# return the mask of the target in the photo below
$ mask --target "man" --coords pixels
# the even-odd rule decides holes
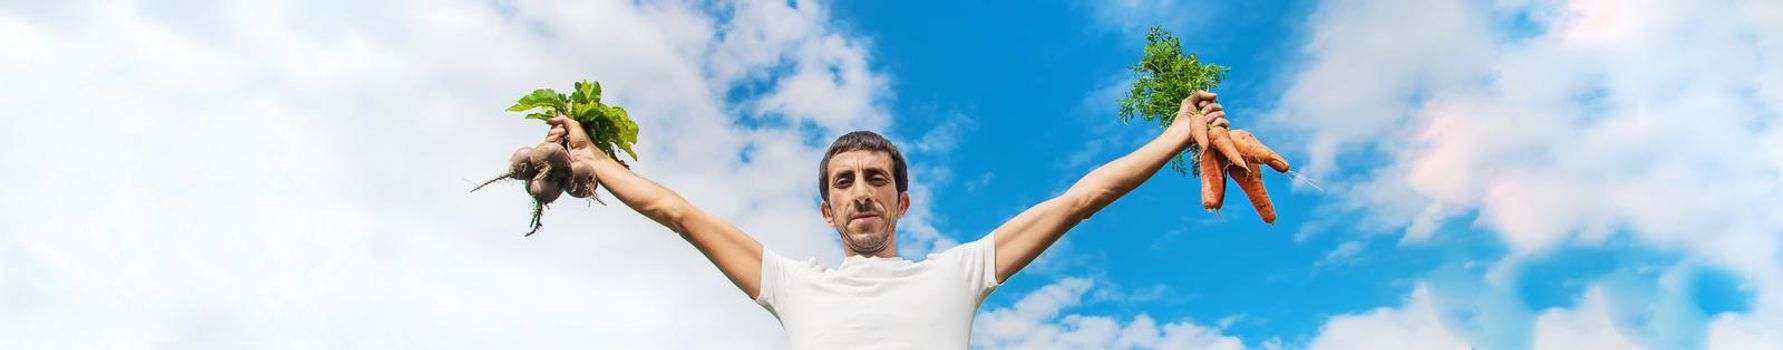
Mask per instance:
[[[995,288],[1034,259],[1072,227],[1144,182],[1175,156],[1193,143],[1187,123],[1176,123],[1138,150],[1093,170],[1059,196],[1029,208],[980,239],[932,255],[918,263],[898,256],[895,227],[910,205],[906,162],[893,143],[874,133],[859,131],[843,135],[830,146],[819,166],[820,215],[838,231],[846,259],[834,268],[775,255],[738,228],[697,208],[672,191],[638,175],[593,147],[585,134],[564,132],[581,129],[577,122],[561,116],[549,121],[553,127],[546,140],[554,143],[567,135],[573,161],[593,161],[601,185],[626,205],[678,233],[716,265],[729,280],[780,320],[794,349],[892,348],[897,349],[964,349],[968,345],[971,322],[980,303]],[[1197,92],[1184,101],[1184,111],[1195,105],[1215,123],[1225,123],[1222,108],[1211,93]]]

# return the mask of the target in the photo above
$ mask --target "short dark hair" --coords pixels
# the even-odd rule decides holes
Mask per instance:
[[[908,191],[908,178],[906,161],[896,146],[889,140],[879,134],[869,131],[854,131],[838,137],[828,148],[819,165],[819,191],[823,201],[827,202],[829,197],[828,186],[829,179],[828,164],[833,156],[840,153],[859,150],[875,151],[884,153],[892,158],[894,178],[897,191],[901,193]]]

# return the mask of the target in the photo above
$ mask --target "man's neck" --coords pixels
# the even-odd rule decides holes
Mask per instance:
[[[894,241],[885,248],[879,251],[867,253],[858,252],[850,249],[844,243],[844,249],[845,257],[878,258],[895,258],[900,257],[896,245]]]

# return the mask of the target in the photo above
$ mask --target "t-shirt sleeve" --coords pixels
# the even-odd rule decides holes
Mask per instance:
[[[763,251],[759,290],[755,302],[778,316],[775,305],[779,304],[780,296],[789,284],[790,270],[797,263],[764,248]]]
[[[993,235],[987,235],[981,239],[954,247],[942,254],[952,255],[948,257],[964,276],[968,285],[974,287],[977,295],[981,300],[1001,284],[997,280],[994,238]]]

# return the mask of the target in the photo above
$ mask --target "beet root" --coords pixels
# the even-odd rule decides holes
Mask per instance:
[[[524,189],[534,201],[529,231],[526,236],[536,233],[542,225],[541,220],[542,214],[547,205],[557,200],[566,192],[578,198],[591,198],[600,203],[594,192],[598,184],[592,164],[587,162],[573,163],[568,151],[561,143],[545,142],[532,147],[523,147],[515,151],[509,159],[508,173],[483,183],[472,189],[474,191],[494,182],[504,179],[517,179],[526,181]]]
[[[592,164],[585,162],[578,162],[571,165],[571,175],[569,184],[566,188],[566,192],[577,198],[587,198],[593,195],[598,183]]]
[[[533,148],[529,147],[521,147],[514,152],[510,159],[510,163],[508,177],[517,180],[525,180],[529,179],[535,175],[536,169],[530,164],[530,156]]]
[[[526,188],[528,193],[534,200],[530,226],[531,230],[524,236],[529,236],[537,232],[542,225],[541,220],[543,210],[546,205],[556,200],[564,193],[562,185],[563,177],[553,178],[550,172],[541,171],[528,181]]]
[[[481,183],[469,191],[473,192],[480,189],[490,184],[504,179],[525,180],[530,179],[536,175],[538,169],[534,167],[531,161],[531,155],[534,148],[528,147],[521,147],[511,155],[508,172]]]
[[[549,204],[559,198],[563,193],[563,189],[560,183],[554,181],[550,181],[547,177],[541,176],[528,182],[528,193],[536,201],[542,204]]]
[[[568,171],[570,159],[567,150],[561,145],[554,143],[546,142],[534,147],[530,155],[530,160],[533,166],[543,172]]]

